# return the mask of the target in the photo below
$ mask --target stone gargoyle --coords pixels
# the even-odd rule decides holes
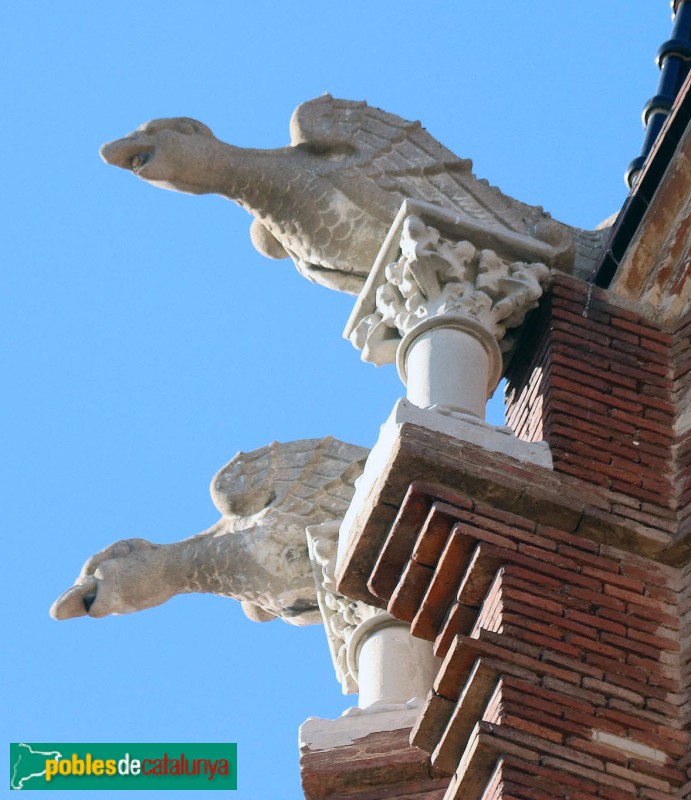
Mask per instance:
[[[278,617],[295,626],[322,622],[304,528],[342,518],[353,496],[355,479],[361,474],[368,450],[330,437],[272,444],[249,453],[239,453],[215,475],[211,485],[212,500],[222,516],[218,523],[194,537],[170,544],[154,544],[143,539],[124,539],[100,551],[86,562],[74,585],[54,603],[49,613],[56,619],[129,613],[158,605],[178,594],[195,592],[212,593],[240,600],[248,618],[262,622]]]
[[[605,233],[584,231],[555,221],[542,208],[521,203],[472,175],[470,160],[458,158],[419,125],[358,101],[338,100],[326,95],[300,104],[290,122],[291,145],[274,149],[248,149],[231,146],[217,139],[206,125],[186,117],[152,120],[124,138],[103,145],[100,152],[104,161],[132,171],[136,176],[156,186],[192,194],[216,193],[236,202],[255,216],[249,233],[258,251],[271,258],[290,257],[304,277],[330,288],[358,295],[403,201],[410,198],[440,206],[485,228],[490,238],[496,231],[530,237],[550,245],[553,255],[550,265],[573,273],[591,270]]]

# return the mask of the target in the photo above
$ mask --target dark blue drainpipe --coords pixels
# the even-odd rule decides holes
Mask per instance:
[[[659,134],[691,66],[691,0],[673,0],[672,4],[674,24],[671,39],[662,44],[657,53],[656,61],[661,71],[657,94],[648,101],[643,109],[644,141],[640,155],[631,161],[626,171],[625,179],[629,187],[633,186]]]

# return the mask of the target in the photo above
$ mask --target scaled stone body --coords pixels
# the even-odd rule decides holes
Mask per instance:
[[[212,500],[223,516],[216,525],[194,537],[168,545],[156,545],[142,539],[121,540],[96,554],[85,564],[74,586],[62,595],[51,608],[52,617],[63,619],[89,614],[94,617],[128,613],[161,604],[176,594],[195,592],[213,593],[241,600],[246,615],[258,622],[280,617],[291,624],[303,625],[321,622],[304,528],[342,518],[352,497],[354,481],[361,473],[368,450],[329,438],[273,444],[250,453],[239,453],[214,477],[211,487]]]
[[[426,201],[483,225],[489,232],[509,231],[547,243],[555,250],[555,265],[565,270],[586,269],[601,241],[601,234],[585,232],[554,221],[539,207],[530,206],[509,197],[472,174],[470,161],[457,157],[427,133],[419,124],[358,102],[338,100],[326,95],[302,104],[292,115],[290,146],[266,150],[238,148],[219,141],[207,126],[188,118],[160,119],[147,123],[128,136],[102,146],[101,155],[106,162],[128,169],[154,185],[192,194],[217,193],[237,202],[255,217],[251,230],[252,242],[259,251],[272,258],[291,257],[302,275],[327,287],[354,294],[359,293],[398,210],[408,197]]]

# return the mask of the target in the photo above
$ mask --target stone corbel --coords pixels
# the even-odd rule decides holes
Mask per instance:
[[[436,407],[484,418],[485,403],[501,379],[503,358],[515,344],[510,331],[519,326],[538,302],[548,284],[551,272],[544,262],[553,259],[550,245],[491,224],[483,225],[424,202],[406,200],[398,214],[343,333],[362,353],[363,360],[379,365],[395,362],[411,403],[422,408]]]

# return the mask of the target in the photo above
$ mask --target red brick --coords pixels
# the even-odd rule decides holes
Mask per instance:
[[[507,714],[502,716],[502,723],[510,726],[518,730],[524,731],[545,740],[560,744],[564,742],[564,737],[562,733],[552,728],[537,724],[514,715]]]
[[[670,498],[661,497],[659,493],[650,491],[632,484],[627,484],[619,481],[613,480],[611,484],[611,488],[616,491],[626,492],[635,497],[641,500],[646,500],[650,502],[671,503]]]
[[[612,697],[609,702],[611,709],[625,712],[626,713],[632,713],[636,712],[640,714],[642,718],[658,726],[669,724],[670,720],[666,716],[653,711],[647,708],[640,708],[631,704],[627,700],[616,697]]]
[[[608,349],[613,343],[608,332],[602,333],[588,327],[582,326],[576,327],[561,319],[555,316],[550,322],[552,336],[554,340],[570,344],[577,350],[586,350],[590,347],[601,348],[604,350]]]
[[[511,776],[511,780],[526,784],[530,777],[534,776],[537,783],[534,785],[546,787],[556,780],[558,787],[569,787],[578,788],[587,793],[596,791],[598,785],[593,782],[585,780],[581,777],[577,777],[555,770],[545,768],[537,764],[520,761],[511,756],[503,757],[506,773]],[[568,796],[573,797],[572,789]]]
[[[571,609],[566,609],[564,613],[566,617],[582,623],[595,631],[606,630],[624,636],[626,635],[626,625],[613,621],[607,619],[601,615],[599,609],[597,614],[594,613],[590,614]],[[605,611],[608,609],[603,609],[600,611]]]
[[[540,621],[532,618],[525,613],[511,613],[504,610],[503,619],[506,624],[517,625],[555,639],[563,639],[567,631],[575,629],[580,633],[594,639],[598,633],[594,630],[559,617],[555,615],[540,615]],[[546,621],[551,618],[552,621]]]
[[[623,612],[626,608],[626,604],[621,599],[586,588],[575,586],[568,587],[568,594],[578,598],[582,598],[599,606],[603,606]]]
[[[460,523],[456,526],[459,532],[472,538],[481,540],[509,550],[517,550],[517,544],[506,537],[498,535],[489,531],[483,529],[478,526],[464,523]]]
[[[622,652],[620,657],[624,658],[627,651],[632,651],[640,655],[644,655],[656,661],[660,653],[659,648],[653,648],[641,643],[628,638],[621,637],[604,631],[601,635],[601,640],[620,648]]]
[[[686,741],[680,742],[670,737],[651,732],[652,731],[646,731],[643,741],[647,745],[663,750],[673,757],[680,758],[689,754],[689,746],[688,735],[686,735]]]
[[[605,594],[613,596],[633,605],[634,609],[633,613],[635,613],[635,608],[646,607],[644,608],[667,613],[672,610],[667,603],[621,588],[610,583],[607,583],[604,588]],[[642,614],[647,614],[643,610]]]
[[[586,714],[594,714],[594,707],[591,703],[579,700],[570,696],[567,703],[562,693],[556,691],[552,691],[512,676],[505,676],[501,679],[505,697],[512,699],[517,697],[525,703],[528,696],[530,697],[530,708],[541,710],[556,717],[563,715],[566,706]]]
[[[538,525],[537,530],[538,534],[555,540],[559,542],[563,542],[577,549],[594,553],[598,552],[600,545],[589,540],[571,533],[566,532],[556,528],[542,525]]]
[[[399,582],[392,595],[388,605],[389,612],[395,617],[411,623],[419,608],[422,599],[429,585],[433,572],[430,568],[409,560]]]
[[[637,692],[632,691],[616,685],[612,683],[605,682],[596,678],[588,677],[584,677],[582,683],[585,688],[589,688],[604,693],[609,697],[618,697],[635,706],[643,706],[645,702],[644,696]]]
[[[643,324],[619,317],[613,317],[611,323],[613,327],[618,328],[631,332],[648,339],[652,339],[659,343],[665,345],[665,349],[669,348],[672,344],[673,338],[670,334],[649,325]]]
[[[674,792],[670,793],[666,792],[662,792],[642,786],[639,792],[639,797],[643,800],[687,800],[688,796],[689,796],[687,792],[683,791],[680,793]]]
[[[503,523],[510,528],[517,528],[524,529],[528,531],[534,531],[536,527],[535,523],[531,520],[511,512],[502,510],[486,504],[477,503],[476,506],[476,513],[497,521]]]
[[[454,529],[445,546],[412,623],[411,632],[416,636],[434,640],[450,605],[454,602],[458,587],[459,578],[463,574],[470,550],[474,542]]]
[[[606,418],[609,407],[596,392],[589,392],[592,396],[577,394],[573,394],[573,390],[568,390],[560,393],[550,404],[554,410],[558,410],[565,411],[568,415],[579,416],[583,415],[585,409],[586,418],[590,419],[594,414]],[[619,411],[620,414],[625,414],[625,411]]]
[[[560,665],[579,673],[581,680],[585,674],[594,678],[602,678],[603,674],[602,670],[586,663],[573,656],[565,655],[553,649],[549,649],[542,652],[542,661],[546,663]]]
[[[646,596],[663,601],[672,605],[677,603],[679,598],[678,592],[668,586],[662,585],[661,582],[648,581],[646,585]]]
[[[636,797],[636,786],[631,782],[603,773],[567,759],[548,756],[540,760],[543,766],[551,766],[560,771],[573,774],[585,779],[597,782],[599,784],[607,784],[621,791],[627,791],[631,793],[628,799]]]
[[[589,575],[597,578],[603,581],[603,583],[614,584],[630,591],[638,593],[642,593],[646,585],[639,579],[616,574],[612,574],[608,571],[588,566],[584,566],[582,569],[583,574]],[[614,566],[614,562],[609,562]]]
[[[440,632],[434,642],[434,651],[437,656],[442,657],[446,654],[454,639],[457,634],[467,635],[473,627],[477,614],[478,609],[471,608],[455,602],[449,610],[442,624]]]
[[[666,419],[671,422],[674,411],[674,407],[668,398],[660,398],[648,393],[647,388],[644,384],[640,392],[617,386],[612,387],[612,394],[627,400],[640,403],[645,407],[655,409],[666,414]]]
[[[553,319],[571,323],[569,329],[578,332],[582,329],[599,333],[606,337],[622,335],[622,331],[613,330],[610,322],[611,316],[588,308],[587,315],[577,308],[576,303],[566,304],[563,300],[555,298],[552,304],[553,314]],[[628,341],[637,342],[640,337],[636,334],[628,332],[623,337]]]
[[[567,634],[566,641],[580,649],[580,651],[597,653],[606,657],[616,659],[621,657],[621,652],[620,648],[609,646],[600,641],[595,641],[588,638]]]
[[[663,699],[648,696],[646,704],[647,709],[661,713],[669,719],[675,719],[679,713],[679,704],[668,702]]]
[[[599,797],[605,800],[632,800],[633,795],[630,792],[621,790],[617,788],[613,787],[600,786],[598,790],[599,792]],[[638,794],[635,795],[637,798]]]
[[[598,720],[598,726],[603,730],[607,730],[602,726],[607,723],[618,725],[622,731],[626,732],[630,728],[634,730],[653,733],[657,731],[657,726],[654,722],[644,719],[641,715],[641,709],[636,709],[636,715],[610,707],[596,709],[596,716]]]
[[[515,555],[510,555],[510,561],[507,560],[506,570],[507,580],[514,581],[521,580],[525,582],[529,585],[535,581],[535,571],[531,568],[525,568],[519,564],[526,563],[523,558],[517,559]],[[548,576],[541,572],[539,579],[540,586],[546,586],[555,589],[560,589],[563,584],[562,580]],[[529,567],[533,567],[533,562],[531,562]]]
[[[679,652],[681,648],[678,640],[665,637],[657,636],[631,628],[627,634],[629,638],[637,642],[641,642],[654,648],[661,650],[666,650],[672,652]]]
[[[612,488],[616,487],[618,481],[623,487],[621,491],[629,493],[632,487],[637,487],[642,485],[641,475],[635,464],[626,464],[624,465],[611,463],[607,464],[589,465],[590,469],[595,470],[599,473],[607,476],[612,479]]]
[[[635,389],[639,383],[635,379],[623,374],[613,374],[609,368],[611,360],[600,356],[592,355],[587,360],[575,358],[563,352],[552,352],[551,359],[554,369],[559,366],[567,370],[572,374],[576,373],[590,375],[596,378],[604,375],[608,376],[610,381],[626,388]]]
[[[555,423],[551,428],[549,437],[550,447],[562,449],[566,452],[577,453],[598,462],[606,464],[611,463],[616,455],[620,464],[622,460],[628,464],[641,464],[643,455],[638,448],[630,442],[622,444],[615,440],[608,432],[598,437],[588,437],[579,429],[567,430],[564,424]],[[646,466],[652,468],[657,465],[667,467],[667,463],[647,457]],[[652,459],[656,463],[649,463]]]
[[[571,736],[566,739],[566,744],[571,747],[582,752],[588,753],[607,762],[614,761],[624,765],[628,764],[629,759],[628,755],[604,744],[590,740],[586,740],[576,736]]]
[[[598,667],[604,671],[606,679],[611,679],[609,673],[612,672],[619,681],[624,675],[636,682],[638,687],[646,685],[645,691],[648,695],[653,687],[647,684],[648,673],[640,668],[626,664],[619,659],[615,663],[611,658],[595,653],[586,653],[585,658],[586,662]]]
[[[656,778],[634,770],[619,766],[610,761],[606,764],[606,771],[611,774],[619,776],[636,784],[664,791],[669,791],[671,787],[668,781]]]
[[[599,713],[585,713],[569,709],[564,709],[564,715],[565,719],[571,720],[576,723],[580,724],[589,730],[595,729],[599,729],[615,735],[626,736],[628,728],[619,722],[602,718]]]
[[[433,503],[424,522],[413,548],[411,558],[421,564],[430,567],[434,567],[438,560],[446,544],[456,519],[453,507],[438,503]]]
[[[638,522],[647,527],[651,527],[669,533],[674,533],[677,529],[677,525],[676,521],[667,521],[661,518],[663,511],[670,511],[660,506],[657,513],[645,513],[628,508],[615,505],[612,508],[612,512],[625,517],[633,521]]]
[[[628,604],[628,611],[632,618],[630,624],[640,630],[648,630],[646,624],[655,623],[673,630],[678,630],[679,626],[679,618],[673,611],[667,612],[649,607],[642,607],[635,604]]]
[[[623,353],[628,354],[641,359],[647,368],[652,363],[656,364],[668,371],[667,347],[658,347],[648,340],[646,343],[645,352],[641,352],[642,342],[640,346],[636,345],[613,338],[611,342],[611,348],[619,353]],[[613,361],[619,356],[613,354]]]
[[[535,606],[539,611],[546,612],[550,612],[558,616],[561,615],[562,606],[557,602],[548,599],[540,594],[536,594],[533,589],[531,593],[511,588],[511,598],[522,602],[529,606]],[[535,612],[531,612],[531,616],[539,616]]]
[[[562,460],[563,452],[554,449],[552,454],[554,459],[554,468],[556,472],[568,475],[602,487],[607,488],[610,482],[609,478],[592,471],[588,471],[585,465],[579,466],[569,463],[568,461]]]
[[[580,391],[584,388],[606,395],[612,391],[612,382],[608,379],[609,373],[604,370],[589,370],[587,366],[575,373],[572,367],[567,367],[558,361],[553,360],[551,373],[550,387],[554,386],[571,391]],[[557,378],[559,383],[554,383]]]
[[[578,570],[578,564],[573,560],[559,553],[522,543],[518,547],[519,552],[531,557],[568,570]]]
[[[509,625],[504,624],[502,632],[517,638],[519,636],[526,642],[541,648],[545,648],[546,653],[552,653],[556,651],[564,654],[572,659],[579,659],[580,651],[576,646],[569,642],[554,638],[528,630],[523,629],[519,626]],[[547,655],[543,655],[544,660],[549,660]]]
[[[667,425],[646,419],[640,416],[634,416],[627,412],[618,408],[612,408],[609,416],[611,419],[620,420],[641,429],[641,437],[645,439],[647,432],[657,433],[663,443],[671,445],[672,441],[672,436],[671,423]],[[653,438],[649,438],[650,441],[657,441]]]

